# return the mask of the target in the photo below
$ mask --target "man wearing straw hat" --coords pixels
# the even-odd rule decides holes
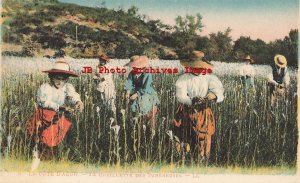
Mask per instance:
[[[113,81],[112,74],[106,73],[99,73],[99,74],[94,76],[93,79],[98,82],[97,89],[100,93],[100,97],[103,103],[107,105],[104,105],[108,108],[113,112],[114,118],[116,114],[116,108],[115,103],[116,95],[115,86]],[[103,53],[99,58],[99,63],[98,67],[102,67],[109,63],[109,59],[106,54]]]
[[[251,64],[255,61],[248,55],[242,60],[246,63],[244,65],[240,67],[239,72],[241,77],[241,81],[243,85],[244,94],[247,96],[247,94],[250,87],[253,90],[251,91],[255,91],[254,81],[255,71],[252,65]]]
[[[51,83],[45,83],[40,86],[37,93],[37,99],[38,107],[35,113],[31,119],[27,123],[27,131],[30,137],[35,138],[36,143],[35,145],[35,149],[38,149],[37,145],[39,145],[39,149],[41,153],[40,156],[43,159],[53,159],[57,153],[57,146],[61,143],[65,136],[71,126],[71,122],[66,118],[65,114],[70,113],[77,111],[82,112],[83,108],[83,104],[81,101],[80,96],[75,90],[72,84],[67,83],[69,77],[78,77],[78,75],[71,71],[68,63],[63,61],[57,61],[51,70],[42,71],[47,73]]]
[[[285,57],[285,56],[277,54],[274,58],[274,63],[272,66],[272,74],[271,72],[268,76],[268,80],[269,90],[271,98],[271,106],[274,106],[276,102],[277,96],[284,96],[288,87],[290,82],[290,77],[287,68],[287,61]]]
[[[193,155],[200,156],[200,161],[206,160],[208,162],[211,146],[211,138],[215,131],[215,121],[212,109],[210,107],[210,102],[221,102],[224,98],[223,93],[224,91],[223,86],[219,79],[214,75],[210,74],[203,75],[203,74],[192,72],[194,73],[186,73],[180,76],[176,83],[176,94],[177,100],[181,103],[175,114],[175,118],[173,121],[175,134],[179,139],[181,144],[176,145],[177,150],[184,150],[189,151],[190,147],[191,147]],[[205,69],[212,69],[213,67],[210,63],[203,61],[204,53],[200,51],[194,51],[190,54],[189,59],[179,61],[183,66],[198,69],[200,68]],[[179,147],[186,147],[181,149],[177,147],[180,145]]]

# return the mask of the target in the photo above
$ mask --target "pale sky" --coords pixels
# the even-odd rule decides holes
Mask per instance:
[[[298,28],[299,22],[299,0],[105,0],[60,0],[58,1],[77,4],[91,7],[96,6],[101,6],[101,2],[105,2],[105,7],[117,9],[120,8],[127,9],[133,5],[139,8],[139,14],[145,14],[152,19],[159,19],[164,23],[174,25],[175,19],[178,15],[185,16],[186,14],[195,15],[198,13],[202,14],[204,27],[200,35],[207,35],[212,32],[224,31],[228,27],[232,28],[231,37],[235,40],[241,36],[249,36],[253,39],[259,38],[267,42],[283,38],[289,33],[290,29],[294,29]]]

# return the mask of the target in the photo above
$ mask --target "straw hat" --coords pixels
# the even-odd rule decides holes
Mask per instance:
[[[53,68],[50,70],[43,71],[43,72],[50,73],[59,73],[67,75],[71,77],[78,77],[78,75],[71,71],[70,68],[69,64],[67,62],[61,61],[56,61]]]
[[[250,55],[247,55],[244,59],[243,57],[243,61],[250,61],[250,63],[253,63],[254,61],[255,60],[251,59]]]
[[[180,61],[181,65],[186,66],[184,67],[201,68],[213,68],[213,65],[210,63],[202,60],[204,56],[204,53],[201,51],[192,51],[192,52],[189,57],[188,59],[183,59]]]
[[[131,61],[123,66],[128,66],[133,67],[142,68],[146,66],[149,62],[148,58],[147,57],[147,56],[142,55],[144,56],[134,55],[136,56],[132,56],[130,59],[130,60]]]
[[[276,56],[275,54],[274,60],[276,65],[280,67],[281,68],[283,68],[287,66],[287,61],[285,57],[285,56],[277,54]]]

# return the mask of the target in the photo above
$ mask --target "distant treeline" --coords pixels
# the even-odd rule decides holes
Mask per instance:
[[[4,0],[2,16],[4,20],[2,30],[2,42],[22,46],[20,50],[14,49],[2,49],[2,55],[29,56],[35,56],[40,55],[50,57],[58,57],[66,54],[76,58],[95,58],[102,52],[106,52],[110,57],[121,58],[128,58],[135,54],[147,54],[150,58],[171,59],[177,59],[184,58],[192,50],[204,50],[207,60],[217,60],[227,62],[233,62],[240,61],[245,55],[249,55],[255,60],[256,64],[268,64],[273,62],[273,58],[275,54],[281,54],[286,56],[290,65],[297,67],[298,43],[298,29],[292,29],[286,37],[267,43],[260,39],[253,40],[249,37],[240,37],[234,42],[230,36],[231,28],[216,33],[212,33],[207,36],[200,36],[203,27],[201,14],[176,17],[176,25],[172,26],[164,24],[159,20],[151,20],[145,15],[140,15],[137,8],[133,6],[127,10],[121,9],[109,9],[105,7],[105,3],[101,3],[98,7],[93,8],[59,2],[55,0]]]

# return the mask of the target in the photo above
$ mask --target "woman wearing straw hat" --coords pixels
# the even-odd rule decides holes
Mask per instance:
[[[130,62],[125,65],[134,68],[129,74],[125,83],[126,98],[130,100],[130,106],[131,110],[135,116],[145,116],[149,124],[154,125],[156,121],[155,120],[156,114],[158,110],[158,106],[159,102],[157,94],[153,87],[153,81],[152,74],[148,73],[135,73],[134,70],[141,69],[145,68],[149,62],[148,58],[145,56],[139,56],[138,55],[130,57]]]
[[[188,152],[191,147],[192,153],[192,157],[196,155],[202,160],[206,159],[206,162],[208,162],[211,146],[211,138],[215,131],[215,121],[212,109],[209,107],[209,103],[213,101],[220,102],[224,99],[223,93],[224,91],[223,86],[219,79],[214,75],[209,74],[203,75],[199,73],[187,73],[180,76],[176,83],[176,94],[177,100],[181,103],[175,114],[174,125],[174,133],[179,139],[181,144],[177,143],[176,147],[178,151],[185,150]],[[179,61],[183,66],[198,69],[200,68],[211,69],[214,67],[210,63],[203,61],[204,53],[200,51],[194,51],[190,54],[189,59]]]
[[[38,107],[35,113],[32,118],[28,121],[27,126],[27,131],[30,137],[36,138],[36,144],[39,144],[41,153],[40,155],[42,159],[51,159],[55,158],[57,147],[63,140],[71,125],[71,122],[66,118],[65,114],[77,111],[82,112],[83,108],[83,104],[81,101],[80,96],[75,90],[72,84],[67,83],[69,77],[79,77],[75,73],[70,70],[69,64],[63,61],[58,61],[54,63],[54,67],[50,70],[42,71],[47,73],[51,83],[45,83],[40,86],[37,93],[37,99]]]
[[[287,61],[285,57],[285,56],[277,54],[274,58],[274,63],[272,66],[272,74],[271,72],[268,76],[268,82],[271,99],[271,106],[274,106],[277,98],[277,96],[283,96],[286,94],[286,90],[289,85],[290,81],[290,77],[287,68]]]
[[[241,77],[241,81],[244,87],[243,89],[244,91],[245,96],[247,96],[247,94],[250,87],[254,92],[255,90],[254,81],[255,71],[252,65],[249,65],[254,62],[253,58],[252,60],[248,54],[243,60],[245,63],[244,65],[239,68],[239,72]]]
[[[100,93],[100,97],[102,101],[105,105],[107,107],[112,111],[114,116],[116,115],[116,108],[115,103],[116,95],[115,86],[112,78],[112,74],[100,73],[99,74],[94,76],[93,79],[98,82],[97,89]],[[103,53],[99,58],[99,63],[98,67],[102,67],[109,63],[109,59],[106,54]]]

